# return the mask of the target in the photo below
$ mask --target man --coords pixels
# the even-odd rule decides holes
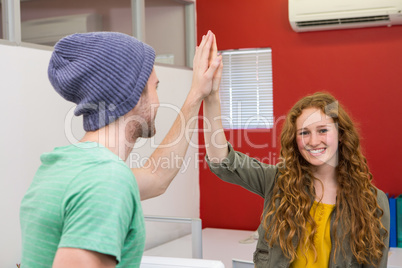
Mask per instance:
[[[57,92],[66,99],[77,104],[75,115],[83,115],[85,134],[80,143],[58,148],[41,156],[42,165],[38,170],[21,204],[22,254],[22,267],[32,268],[39,267],[69,268],[78,267],[139,267],[145,243],[144,221],[140,201],[163,193],[181,167],[172,167],[168,169],[154,168],[130,170],[124,162],[129,155],[138,137],[150,137],[155,133],[154,118],[159,103],[156,91],[158,81],[154,68],[155,52],[151,47],[127,35],[116,33],[97,32],[93,33],[71,35],[58,42],[52,55],[48,71],[50,81]],[[196,120],[189,120],[197,115],[201,102],[211,91],[213,76],[221,62],[221,57],[209,59],[214,42],[214,35],[209,31],[197,49],[195,54],[192,87],[177,119],[161,145],[168,144],[175,140],[175,144],[167,148],[161,146],[155,150],[150,159],[167,156],[172,152],[179,158],[183,158],[188,146],[188,139],[180,134],[182,125],[186,126],[187,132],[194,127]]]

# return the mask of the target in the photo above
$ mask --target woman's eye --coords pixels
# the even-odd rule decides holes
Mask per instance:
[[[304,136],[309,134],[308,131],[303,131],[298,134]]]
[[[319,133],[323,134],[328,132],[328,130],[326,129],[321,129],[320,128]]]

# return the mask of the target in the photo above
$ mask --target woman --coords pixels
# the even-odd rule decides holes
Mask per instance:
[[[204,101],[204,115],[210,131],[204,131],[208,163],[212,172],[225,181],[239,185],[263,197],[265,207],[259,229],[259,238],[254,256],[255,267],[289,267],[293,268],[306,267],[377,267],[386,268],[388,255],[389,233],[389,210],[387,196],[372,184],[372,177],[360,147],[359,136],[351,119],[334,97],[329,94],[319,93],[303,98],[295,104],[287,116],[281,135],[281,162],[277,166],[267,165],[234,150],[225,137],[220,119],[219,81],[222,69],[222,65],[215,77],[213,92]]]

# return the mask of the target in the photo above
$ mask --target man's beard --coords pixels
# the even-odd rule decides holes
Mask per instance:
[[[156,133],[155,122],[155,120],[151,120],[153,121],[149,122],[148,127],[142,131],[142,135],[139,137],[145,138],[149,138],[153,137]]]
[[[137,123],[135,127],[135,132],[133,133],[133,137],[134,139],[139,138],[150,138],[154,136],[156,132],[155,123],[155,117],[151,118],[152,117],[148,117],[146,120],[141,123],[140,124],[137,120]]]

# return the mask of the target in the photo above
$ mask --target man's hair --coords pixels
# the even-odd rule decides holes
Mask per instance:
[[[75,111],[75,116],[84,115],[84,127],[85,131],[94,131],[112,122],[135,107],[152,71],[155,58],[155,52],[151,47],[128,35],[114,32],[96,32],[92,33],[74,34],[61,39],[56,45],[49,64],[48,71],[49,80],[57,92],[64,98],[77,104]]]

